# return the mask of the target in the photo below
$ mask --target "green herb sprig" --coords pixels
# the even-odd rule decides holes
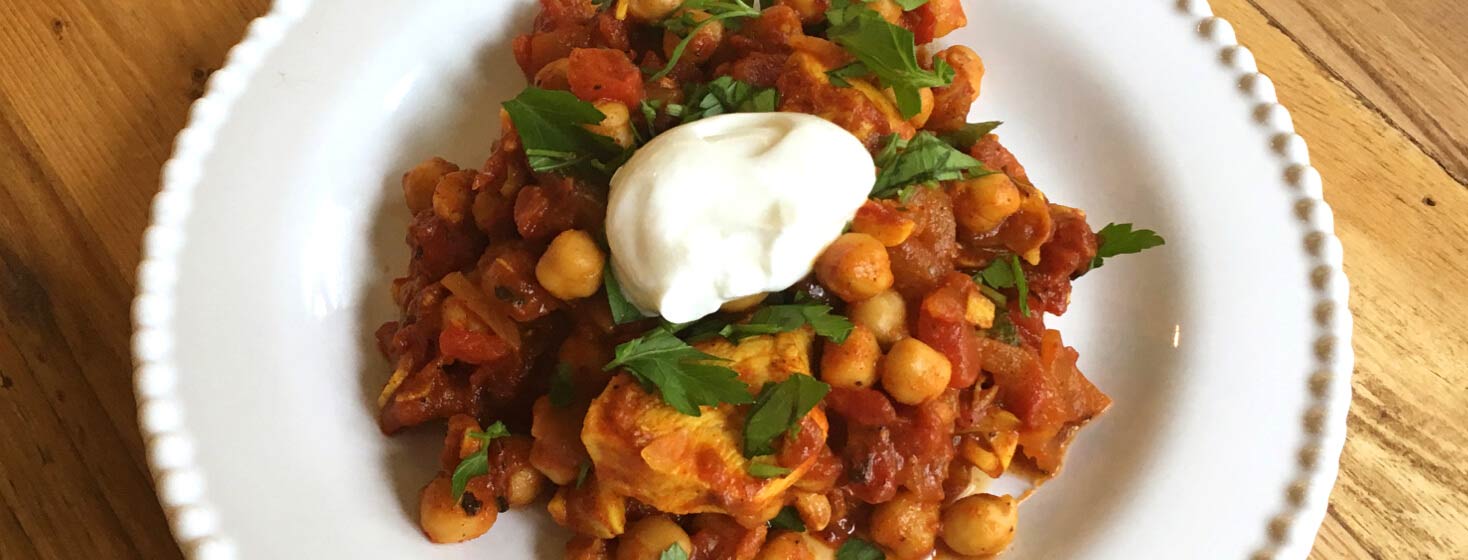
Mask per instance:
[[[677,326],[665,325],[656,328],[644,335],[616,347],[614,359],[603,368],[608,371],[623,367],[650,392],[656,390],[667,404],[685,415],[700,416],[699,406],[716,406],[723,403],[742,404],[753,402],[747,385],[740,381],[736,372],[721,364],[724,360],[695,349],[676,336]]]
[[[776,529],[797,532],[805,532],[807,528],[797,511],[793,506],[784,506],[774,518],[767,522],[767,527],[771,529]]]
[[[605,180],[625,161],[629,153],[609,138],[591,132],[582,126],[601,123],[605,116],[594,105],[578,98],[570,92],[529,87],[513,99],[503,104],[521,138],[531,169],[535,171],[574,173]]]
[[[489,443],[495,439],[510,436],[509,431],[502,422],[496,422],[482,431],[466,431],[466,436],[481,441],[479,450],[462,459],[453,472],[451,478],[451,496],[454,502],[459,502],[463,497],[469,481],[476,477],[489,474],[488,451]]]
[[[1150,248],[1165,245],[1165,240],[1154,231],[1145,229],[1133,231],[1133,224],[1128,223],[1122,224],[1111,223],[1097,232],[1098,242],[1098,251],[1091,264],[1092,269],[1101,268],[1104,259],[1123,254],[1134,254]]]
[[[952,82],[956,71],[941,59],[935,60],[931,70],[924,69],[917,60],[915,36],[911,31],[888,22],[878,13],[866,7],[864,2],[837,0],[825,14],[831,25],[827,32],[827,38],[842,47],[879,80],[880,86],[893,89],[899,111],[905,119],[921,112],[920,88],[946,86]],[[854,74],[846,73],[838,77],[850,77]]]
[[[1012,254],[1009,259],[997,259],[973,277],[975,281],[996,290],[1011,288],[1015,288],[1018,294],[1020,310],[1026,317],[1030,316],[1030,309],[1028,303],[1028,283],[1018,256]]]
[[[759,10],[741,0],[686,0],[679,9],[680,15],[662,21],[660,25],[666,29],[683,37],[675,47],[665,67],[649,77],[649,81],[661,79],[673,70],[689,44],[700,29],[717,21],[756,17],[760,15]],[[700,10],[710,15],[704,19],[698,20],[693,17],[692,10]]]
[[[870,198],[898,198],[905,201],[917,186],[936,186],[938,182],[978,177],[994,173],[978,161],[928,132],[920,132],[910,140],[905,140],[895,134],[889,136],[883,149],[874,160],[880,171],[870,194]]]
[[[774,440],[783,433],[792,437],[798,433],[801,421],[830,391],[830,386],[809,375],[794,373],[782,382],[765,384],[748,415],[743,432],[744,453],[746,457],[774,454]]]
[[[835,560],[885,560],[885,555],[879,548],[864,540],[854,537],[848,539],[836,553]]]
[[[603,281],[612,317],[615,324],[620,325],[645,318],[642,312],[626,298],[621,288],[610,261],[605,266],[603,273]]]

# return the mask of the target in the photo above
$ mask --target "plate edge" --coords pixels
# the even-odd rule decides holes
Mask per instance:
[[[1237,74],[1237,90],[1252,102],[1254,123],[1266,129],[1271,151],[1284,163],[1283,180],[1295,193],[1294,214],[1306,231],[1302,244],[1311,263],[1308,281],[1315,297],[1310,314],[1316,329],[1309,352],[1315,358],[1305,384],[1313,400],[1300,419],[1307,440],[1297,451],[1298,472],[1281,494],[1281,504],[1264,529],[1264,541],[1251,556],[1251,560],[1303,559],[1308,557],[1325,516],[1338,473],[1347,430],[1346,422],[1352,395],[1354,352],[1352,344],[1353,319],[1349,307],[1349,282],[1344,272],[1344,248],[1336,235],[1333,212],[1323,197],[1323,179],[1310,162],[1308,143],[1296,132],[1290,112],[1279,102],[1273,82],[1258,69],[1253,53],[1238,42],[1232,24],[1214,14],[1208,0],[1175,0],[1176,8],[1193,18],[1198,35],[1218,48],[1218,62]]]
[[[271,10],[251,23],[243,40],[229,51],[225,65],[211,76],[204,95],[192,105],[187,125],[177,136],[173,153],[163,168],[161,189],[152,202],[150,223],[144,233],[137,292],[132,308],[135,397],[151,475],[174,538],[190,560],[229,560],[236,557],[235,545],[218,528],[217,514],[208,500],[204,476],[193,464],[192,439],[183,426],[184,408],[174,399],[178,373],[173,365],[171,325],[178,256],[185,242],[183,229],[206,157],[212,153],[216,136],[254,72],[311,5],[313,0],[275,0]],[[1207,0],[1175,0],[1176,8],[1192,18],[1200,38],[1220,48],[1218,62],[1238,75],[1238,90],[1255,103],[1254,119],[1258,125],[1269,130],[1267,138],[1274,153],[1284,162],[1283,179],[1296,193],[1295,214],[1307,231],[1303,243],[1312,265],[1308,281],[1316,297],[1312,318],[1317,329],[1310,351],[1316,360],[1307,382],[1313,401],[1301,419],[1308,440],[1298,451],[1299,473],[1281,495],[1281,507],[1265,528],[1265,541],[1251,557],[1255,560],[1305,558],[1311,549],[1337,476],[1345,438],[1354,360],[1348,282],[1343,270],[1343,247],[1335,234],[1333,213],[1323,198],[1323,180],[1310,163],[1307,143],[1295,130],[1288,110],[1278,102],[1272,81],[1258,70],[1252,52],[1238,43],[1231,23],[1214,15]]]
[[[192,196],[202,177],[204,160],[212,154],[218,132],[262,63],[308,9],[313,0],[274,0],[270,10],[250,23],[242,40],[228,52],[224,66],[210,75],[204,95],[192,104],[186,127],[177,134],[171,156],[162,169],[161,188],[152,200],[150,222],[143,235],[141,257],[137,270],[137,291],[131,311],[133,325],[132,348],[137,418],[154,487],[173,536],[185,556],[192,560],[231,560],[237,556],[234,543],[219,530],[218,515],[209,500],[204,475],[194,465],[192,437],[184,427],[184,406],[174,398],[179,376],[173,361],[172,325],[178,257],[186,241],[183,228],[192,208]]]

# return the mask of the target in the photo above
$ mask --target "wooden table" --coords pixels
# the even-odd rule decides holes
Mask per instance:
[[[0,559],[175,558],[179,556],[154,496],[135,423],[129,352],[129,304],[150,197],[188,108],[250,20],[268,9],[268,0],[0,0],[0,445]],[[1342,473],[1312,558],[1468,558],[1468,187],[1468,44],[1460,39],[1468,24],[1468,4],[1457,0],[1214,0],[1215,11],[1229,20],[1275,82],[1326,181],[1326,197],[1335,210],[1353,291],[1357,366]]]

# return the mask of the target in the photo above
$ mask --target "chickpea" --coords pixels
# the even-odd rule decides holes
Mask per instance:
[[[460,224],[471,213],[474,196],[472,185],[476,172],[472,170],[461,170],[444,175],[439,181],[434,190],[432,198],[432,207],[435,215],[447,222],[453,224]]]
[[[486,503],[471,491],[458,501],[453,500],[451,495],[452,485],[450,478],[445,475],[439,475],[426,485],[420,495],[420,526],[432,543],[458,543],[476,538],[487,532],[495,523],[498,513],[493,503]]]
[[[505,499],[511,507],[519,507],[533,503],[548,486],[547,478],[537,470],[530,461],[534,446],[532,438],[520,435],[500,440],[506,465],[512,469],[503,475],[506,486],[503,490]]]
[[[402,179],[402,185],[406,203],[410,211],[415,213],[431,207],[434,194],[439,181],[444,175],[459,170],[457,166],[439,157],[434,157],[419,164],[405,173]]]
[[[858,324],[850,333],[843,343],[837,344],[829,340],[825,341],[820,366],[820,378],[829,385],[851,389],[873,387],[877,381],[877,365],[882,356],[880,346],[876,337],[869,328]]]
[[[934,548],[939,527],[939,502],[921,502],[912,493],[902,492],[888,502],[877,505],[872,512],[870,520],[872,537],[874,541],[891,551],[897,559],[913,559],[926,557]]]
[[[902,7],[893,0],[872,0],[867,3],[867,7],[875,11],[880,15],[889,23],[896,25],[901,25],[901,20],[903,12]]]
[[[484,189],[476,192],[471,211],[477,229],[487,234],[508,234],[515,231],[515,225],[513,219],[513,201],[506,198],[497,191],[492,189]]]
[[[568,78],[569,58],[563,57],[545,65],[534,75],[533,82],[536,87],[551,90],[569,90],[570,86]]]
[[[610,138],[621,147],[630,148],[634,141],[634,136],[629,111],[625,104],[616,101],[604,100],[595,103],[596,108],[604,114],[604,119],[597,125],[585,125],[586,129],[594,133]]]
[[[945,356],[926,344],[914,338],[905,338],[894,344],[882,362],[881,385],[893,399],[904,404],[916,405],[941,394],[948,385],[951,375],[951,364]]]
[[[553,295],[563,300],[569,300],[591,296],[597,292],[602,283],[602,274],[605,264],[605,257],[590,235],[581,230],[566,230],[557,235],[537,263],[535,270],[536,280]]]
[[[1019,190],[1010,178],[1002,173],[995,173],[957,183],[953,188],[953,201],[956,220],[965,228],[974,232],[986,232],[994,229],[1019,210],[1022,200]]]
[[[628,13],[633,19],[648,23],[653,23],[663,20],[675,11],[682,4],[684,0],[628,0]]]
[[[764,293],[760,293],[728,301],[721,305],[720,311],[731,313],[738,313],[750,310],[765,300],[768,294]]]
[[[754,560],[814,560],[815,556],[806,544],[804,539],[800,533],[785,532],[767,540]]]
[[[822,531],[829,525],[832,513],[831,501],[825,495],[811,492],[795,493],[795,506],[803,522],[811,531]]]
[[[820,23],[825,20],[825,11],[830,8],[830,0],[779,0],[780,5],[788,6],[795,11],[802,23],[807,25]]]
[[[724,27],[722,21],[715,21],[699,28],[684,48],[680,62],[699,64],[708,61],[722,41],[724,36]],[[663,44],[664,54],[670,61],[678,45],[683,41],[684,37],[670,31],[664,33]],[[712,16],[703,10],[688,10],[694,22],[701,22]]]
[[[911,117],[908,117],[907,122],[915,128],[920,128],[925,125],[931,116],[934,109],[934,95],[932,89],[927,87],[923,87],[918,89],[920,100],[920,105],[919,112]],[[890,87],[882,91],[884,95],[895,107],[897,102],[895,92]]]
[[[852,302],[867,299],[889,289],[894,281],[888,253],[882,243],[870,235],[858,233],[847,233],[837,238],[819,257],[815,265],[816,276],[820,283],[845,301]]]
[[[682,528],[664,514],[643,519],[628,527],[627,531],[619,540],[615,556],[615,560],[658,560],[662,553],[675,544],[683,548],[685,552],[691,553],[693,549],[690,537]]]
[[[900,294],[893,290],[887,290],[868,299],[852,303],[848,307],[848,317],[857,325],[871,331],[881,345],[885,348],[908,336],[906,310],[906,304]]]
[[[985,556],[997,554],[1009,546],[1013,539],[1017,522],[1017,504],[1012,497],[986,494],[976,494],[960,500],[947,507],[942,513],[942,525],[941,534],[944,542],[957,553],[970,556]]]
[[[613,492],[598,482],[593,471],[581,486],[573,485],[560,486],[547,505],[547,511],[556,523],[569,529],[575,533],[602,539],[612,539],[623,533],[626,527],[626,498]]]

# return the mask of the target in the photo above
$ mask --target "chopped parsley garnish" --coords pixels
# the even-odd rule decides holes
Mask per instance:
[[[1030,313],[1028,302],[1028,283],[1023,271],[1018,256],[1011,255],[1009,259],[997,259],[973,278],[977,281],[995,290],[1013,288],[1017,290],[1021,312],[1028,317]]]
[[[683,548],[681,544],[675,542],[662,552],[659,557],[659,560],[689,560],[688,552]]]
[[[930,0],[894,0],[905,11],[911,11],[927,3]]]
[[[577,476],[575,482],[575,488],[581,488],[592,468],[592,464],[588,461],[583,461],[579,466]]]
[[[721,76],[709,82],[691,86],[686,96],[686,102],[682,105],[681,122],[688,123],[705,118],[728,113],[773,112],[778,108],[779,94],[775,88],[760,88],[728,76]]]
[[[745,457],[753,457],[775,453],[774,440],[783,433],[792,436],[797,435],[801,421],[829,392],[830,386],[808,375],[795,373],[783,381],[765,385],[748,414],[743,432]]]
[[[883,552],[875,546],[868,542],[855,537],[851,537],[846,541],[836,553],[835,560],[885,560],[885,556]]]
[[[488,453],[488,445],[493,439],[510,436],[509,432],[502,422],[496,422],[482,431],[469,430],[465,435],[481,442],[479,450],[462,459],[453,472],[451,479],[451,498],[458,503],[463,497],[469,481],[476,477],[485,475],[489,473]]]
[[[767,527],[771,529],[777,529],[798,532],[805,532],[807,528],[797,511],[793,506],[784,506],[774,518],[767,522]]]
[[[1104,259],[1124,254],[1134,254],[1150,248],[1165,245],[1165,240],[1154,231],[1143,229],[1134,231],[1132,223],[1122,224],[1111,223],[1097,232],[1098,242],[1098,251],[1091,264],[1092,269],[1101,267]]]
[[[571,377],[571,367],[565,363],[560,363],[551,378],[548,394],[549,402],[554,406],[561,408],[569,406],[574,399],[575,393],[574,384]]]
[[[605,117],[594,105],[578,98],[570,92],[529,87],[515,98],[503,104],[521,138],[531,168],[536,171],[575,173],[606,178],[626,159],[628,153],[609,138],[590,132],[581,125],[599,124]]]
[[[924,69],[919,65],[916,54],[915,36],[911,31],[888,22],[878,13],[866,7],[864,3],[837,0],[826,14],[831,26],[827,32],[827,38],[845,49],[879,80],[880,86],[893,89],[899,111],[904,118],[909,118],[921,112],[920,88],[945,86],[950,84],[955,74],[954,69],[941,59],[935,60],[931,70]]]
[[[940,135],[941,139],[958,149],[967,152],[984,137],[1001,125],[1000,120],[976,123],[968,123],[957,130]]]
[[[741,0],[685,0],[680,9],[680,14],[662,21],[659,25],[683,38],[675,47],[665,67],[648,78],[648,81],[659,80],[673,70],[691,41],[700,29],[714,22],[739,18],[756,17],[760,15],[760,11]],[[710,15],[701,20],[695,18],[691,10],[700,10]]]
[[[608,261],[603,272],[603,281],[606,292],[611,313],[614,323],[619,325],[638,320],[643,319],[644,315],[635,305],[625,298],[612,266]]]
[[[736,372],[720,364],[723,360],[695,349],[676,336],[677,326],[660,326],[637,338],[616,347],[614,360],[603,368],[608,371],[618,368],[627,369],[649,393],[656,389],[665,402],[681,413],[692,416],[701,416],[699,406],[716,406],[722,403],[743,404],[753,402],[744,383],[740,381]]]
[[[853,62],[846,65],[826,72],[827,77],[832,84],[841,87],[851,87],[846,78],[851,78],[864,76],[870,74],[870,72],[865,65],[860,62]]]
[[[732,323],[716,318],[703,319],[688,328],[690,339],[718,335],[736,342],[748,337],[794,331],[809,324],[816,334],[838,344],[844,343],[854,326],[847,318],[832,313],[830,306],[814,301],[799,303],[765,306],[754,312],[745,323]]]
[[[895,134],[888,137],[886,145],[874,160],[880,170],[870,195],[871,198],[898,198],[905,201],[918,185],[936,186],[937,182],[976,177],[993,173],[979,161],[960,151],[928,132],[920,132],[910,140],[905,140]]]
[[[993,325],[987,332],[988,336],[1000,342],[1013,346],[1020,346],[1020,340],[1016,326],[1010,318],[1007,312],[996,313]]]
[[[778,466],[774,464],[761,462],[752,462],[748,468],[748,472],[752,477],[762,479],[777,478],[788,474],[793,471],[788,468]]]

